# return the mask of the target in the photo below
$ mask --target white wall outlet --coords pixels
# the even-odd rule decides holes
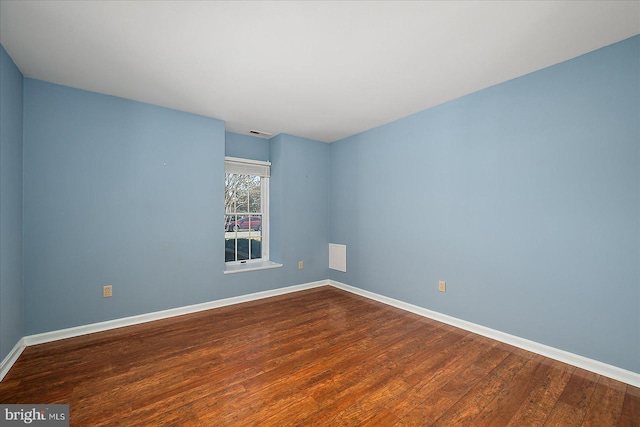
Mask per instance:
[[[112,296],[112,285],[107,285],[103,286],[103,298],[113,297]]]
[[[441,292],[446,292],[446,282],[444,281],[439,281],[438,284],[438,290]]]
[[[303,261],[299,261],[298,265],[298,269],[301,269],[299,270],[303,269]]]

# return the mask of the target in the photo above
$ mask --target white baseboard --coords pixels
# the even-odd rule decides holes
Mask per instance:
[[[26,347],[24,342],[24,338],[21,338],[15,345],[6,357],[0,363],[0,381],[2,381],[5,376],[16,361],[22,353]]]
[[[253,301],[322,286],[330,285],[327,280],[313,282],[270,290],[202,303],[165,310],[122,318],[85,325],[31,335],[26,336],[21,339],[0,365],[0,382],[4,378],[20,355],[26,347],[89,334],[173,317],[236,304]]]
[[[4,377],[27,346],[39,344],[78,336],[182,315],[261,299],[328,285],[410,312],[520,348],[635,386],[640,388],[640,374],[565,351],[479,325],[440,313],[332,280],[318,281],[218,300],[150,313],[70,328],[26,336],[22,338],[0,364],[0,382]]]
[[[318,281],[260,292],[197,304],[123,318],[59,330],[26,336],[23,339],[27,346],[45,343],[92,333],[114,329],[148,322],[197,312],[266,298],[327,285],[327,281]]]
[[[59,340],[138,324],[211,309],[270,297],[313,288],[328,285],[327,281],[318,281],[271,290],[197,304],[187,306],[107,321],[36,334],[23,337],[0,364],[0,382],[4,378],[23,351],[27,346],[45,343]]]
[[[512,335],[437,312],[358,288],[335,281],[329,280],[330,285],[343,290],[407,311],[465,330],[529,351],[559,361],[614,379],[636,387],[640,387],[640,374],[572,353]]]

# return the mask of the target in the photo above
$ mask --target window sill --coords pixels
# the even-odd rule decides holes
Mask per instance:
[[[272,262],[274,261],[265,261],[263,262],[255,262],[242,264],[226,265],[225,266],[224,274],[228,274],[252,271],[269,269],[282,267],[283,264]]]

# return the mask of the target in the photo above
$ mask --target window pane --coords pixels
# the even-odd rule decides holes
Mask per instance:
[[[252,230],[261,231],[262,228],[261,215],[249,215],[249,216],[245,218],[245,225],[248,230]]]
[[[238,189],[235,194],[235,200],[234,200],[236,205],[235,210],[235,212],[248,212],[248,191],[247,191],[243,189]]]
[[[225,238],[225,262],[236,261],[236,239],[231,239]]]
[[[233,174],[225,174],[225,212],[230,213],[236,211],[236,203],[235,205],[236,197],[235,193],[237,186],[237,175]]]
[[[237,215],[225,215],[225,231],[233,231],[233,229],[236,223],[237,219]]]
[[[261,239],[259,238],[253,238],[249,240],[251,243],[251,259],[260,259],[262,256]]]
[[[252,190],[249,194],[249,212],[256,213],[262,212],[261,211],[261,202],[260,189],[258,186],[258,190]]]

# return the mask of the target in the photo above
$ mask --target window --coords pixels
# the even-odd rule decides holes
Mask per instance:
[[[281,266],[269,262],[268,242],[269,228],[269,187],[270,163],[227,157],[225,161],[225,261],[226,265],[225,272],[241,271],[258,268],[266,268],[274,266]]]

